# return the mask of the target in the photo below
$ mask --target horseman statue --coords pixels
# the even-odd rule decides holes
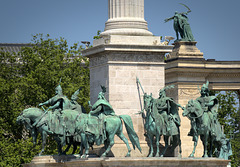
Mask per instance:
[[[89,125],[92,123],[94,124],[95,122],[94,116],[95,117],[97,118],[99,127],[97,130],[94,126],[95,131],[96,130],[94,134],[95,134],[96,138],[97,145],[104,142],[104,140],[106,140],[105,122],[106,115],[107,116],[109,115],[114,116],[115,114],[115,113],[112,107],[109,103],[105,98],[106,87],[105,86],[101,86],[102,91],[98,94],[98,100],[94,103],[93,107],[90,103],[90,101],[89,100],[89,105],[92,109],[89,114],[92,116],[93,116],[92,119],[89,119]],[[91,131],[92,131],[92,129],[88,129]],[[87,126],[90,127],[92,127],[91,126]]]
[[[208,116],[210,120],[210,126],[209,124],[211,131],[211,136],[217,138],[217,140],[220,140],[221,136],[220,135],[219,130],[221,130],[220,124],[218,123],[217,116],[218,108],[219,104],[217,99],[216,96],[210,96],[209,93],[209,87],[208,89],[209,82],[207,81],[205,85],[204,83],[200,90],[201,96],[196,99],[197,103],[198,101],[200,105],[203,111],[203,112],[207,113]],[[192,124],[190,131],[188,134],[188,136],[194,136],[194,127],[196,127],[195,123],[197,122],[195,121],[193,121]]]
[[[98,95],[98,100],[92,106],[89,100],[89,104],[91,111],[87,114],[81,114],[79,119],[78,126],[79,127],[77,131],[81,136],[81,141],[82,145],[85,149],[85,151],[82,155],[82,157],[87,157],[89,152],[89,147],[95,143],[98,145],[104,144],[105,150],[101,157],[106,157],[114,144],[114,136],[116,135],[126,144],[128,151],[126,157],[130,156],[131,149],[127,139],[122,132],[123,128],[121,123],[124,122],[127,133],[130,140],[132,144],[134,149],[137,148],[141,153],[141,149],[138,136],[134,129],[131,117],[128,115],[116,115],[112,107],[109,103],[104,96],[106,92],[106,87],[101,86],[102,91]]]
[[[58,154],[65,154],[72,144],[74,145],[74,153],[77,147],[76,145],[81,139],[80,135],[75,134],[76,124],[76,119],[81,113],[85,111],[82,106],[77,103],[78,95],[81,88],[78,89],[72,96],[70,101],[65,95],[64,97],[63,93],[62,88],[59,81],[59,85],[55,89],[55,96],[43,103],[40,103],[39,106],[41,106],[43,110],[36,108],[28,108],[23,111],[17,118],[17,122],[25,125],[27,129],[29,129],[33,138],[33,142],[36,143],[38,134],[41,133],[42,139],[42,149],[39,155],[43,153],[45,148],[47,136],[52,135],[57,142],[58,146]],[[62,153],[62,148],[67,142],[68,148]],[[50,105],[49,109],[44,109],[43,105]]]
[[[145,136],[149,139],[149,143],[150,149],[148,157],[153,157],[151,156],[159,157],[159,156],[163,157],[165,154],[168,147],[171,146],[170,152],[173,153],[173,152],[178,145],[179,147],[179,155],[177,156],[181,157],[182,149],[181,150],[180,128],[179,130],[180,122],[180,118],[178,112],[178,107],[182,107],[170,98],[166,96],[166,90],[172,88],[174,88],[174,85],[168,86],[165,87],[160,90],[159,94],[159,98],[155,99],[152,97],[152,93],[149,95],[145,93],[140,82],[138,78],[136,78],[137,88],[138,89],[139,97],[141,97],[140,94],[139,86],[140,86],[144,95],[143,97],[144,103],[144,108],[143,110],[141,103],[141,98],[138,99],[140,99],[140,103],[142,110],[138,114],[142,115],[145,131]],[[160,154],[159,146],[159,142],[162,135],[164,136],[165,147],[164,148],[162,152]],[[153,145],[154,141],[156,144],[156,153],[157,154],[153,155]],[[169,145],[169,139],[171,136],[172,141]],[[145,115],[144,109],[146,112],[146,114]]]
[[[217,157],[221,158],[226,159],[232,154],[231,144],[229,139],[227,139],[222,129],[217,117],[218,115],[218,108],[219,104],[217,99],[216,96],[210,96],[209,94],[210,92],[208,87],[209,83],[208,81],[201,87],[200,94],[202,95],[195,100],[190,100],[184,109],[183,113],[182,114],[190,119],[191,123],[191,128],[189,134],[188,132],[188,136],[193,136],[194,146],[192,153],[188,156],[190,157],[194,157],[195,151],[197,144],[199,135],[204,147],[203,157],[208,157],[208,156],[212,157],[213,151],[213,145],[215,145],[215,152],[217,156]],[[208,139],[210,142],[210,150],[208,155],[208,153]]]
[[[49,109],[52,109],[52,112],[48,112],[50,113],[49,118],[50,121],[49,124],[50,131],[56,134],[64,134],[65,132],[65,124],[63,120],[62,113],[63,110],[70,109],[70,101],[67,97],[63,95],[62,89],[60,85],[60,83],[55,89],[55,96],[46,101],[47,102],[41,103],[39,105],[40,107],[44,105],[50,105]]]

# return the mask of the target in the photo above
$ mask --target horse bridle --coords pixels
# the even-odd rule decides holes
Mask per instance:
[[[188,117],[192,119],[194,119],[198,118],[202,116],[204,112],[201,112],[203,113],[196,117],[191,117],[189,113],[188,116]]]
[[[33,127],[30,122],[32,121],[28,118],[25,118],[23,115],[23,113],[20,117],[22,122],[23,121],[26,122],[28,126],[32,129]]]

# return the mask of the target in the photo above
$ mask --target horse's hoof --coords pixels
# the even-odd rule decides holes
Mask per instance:
[[[160,155],[160,157],[164,157],[164,155]]]
[[[155,156],[155,157],[159,157],[159,156],[158,152]]]
[[[205,158],[208,158],[208,155],[205,154],[201,157]]]
[[[194,157],[194,154],[190,154],[189,157],[192,158]]]
[[[106,154],[104,153],[99,157],[102,158],[106,157]]]
[[[127,153],[125,157],[130,157],[130,153]]]
[[[149,154],[148,157],[153,157],[153,154]]]
[[[37,154],[37,156],[41,156],[43,152],[41,152]]]
[[[85,155],[87,154],[83,155],[79,158],[88,158],[89,155]]]

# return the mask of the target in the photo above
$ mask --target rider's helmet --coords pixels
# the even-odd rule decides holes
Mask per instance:
[[[105,99],[105,97],[106,87],[101,85],[101,87],[102,91],[98,94],[98,99]]]
[[[61,95],[62,93],[62,89],[60,83],[55,89],[56,95]]]
[[[209,91],[208,84],[209,86],[209,81],[207,81],[205,85],[204,83],[203,86],[201,88],[201,96],[208,96],[209,95]]]
[[[161,98],[166,97],[166,93],[165,88],[164,88],[160,90],[159,93],[159,98]]]
[[[73,101],[77,101],[79,93],[81,89],[81,87],[76,91],[75,92],[71,97],[72,102]]]
[[[98,95],[98,99],[104,99],[104,93],[102,92],[101,91]]]

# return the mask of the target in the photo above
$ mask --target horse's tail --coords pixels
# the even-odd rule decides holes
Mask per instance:
[[[125,125],[129,138],[132,144],[134,149],[135,149],[135,145],[137,147],[140,152],[141,152],[141,148],[140,146],[139,139],[135,131],[134,130],[132,120],[130,116],[128,115],[120,115],[119,117],[122,119]]]

